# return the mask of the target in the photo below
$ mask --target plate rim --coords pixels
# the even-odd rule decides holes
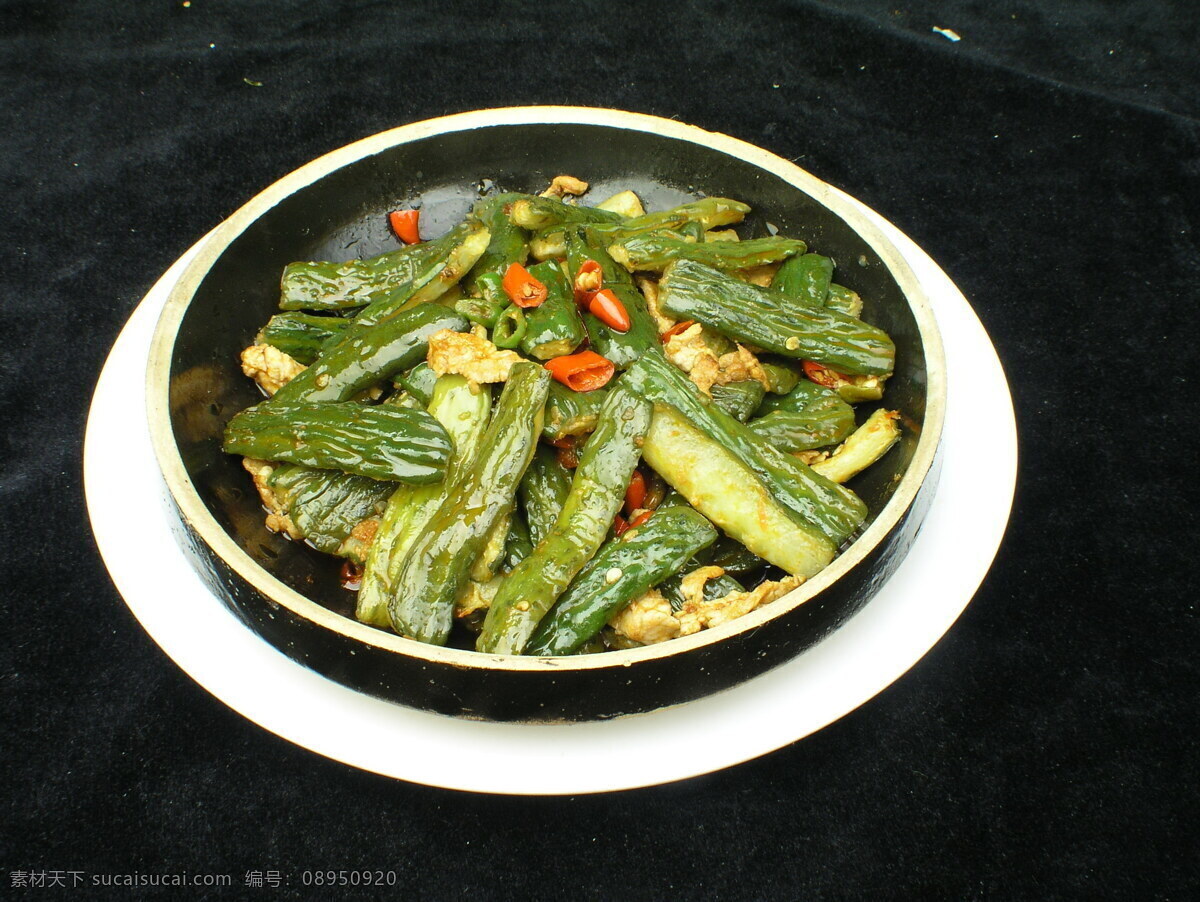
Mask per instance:
[[[179,574],[195,583],[180,589],[181,601],[199,606],[236,648],[235,662],[214,660],[204,635],[190,635],[154,588],[159,575],[123,562],[121,540],[104,526],[111,500],[104,497],[106,417],[112,417],[110,394],[123,366],[126,388],[136,393],[145,381],[130,378],[138,329],[145,340],[156,292],[163,293],[201,242],[179,260],[149,292],[114,345],[95,389],[84,443],[84,489],[98,549],[123,600],[154,642],[199,685],[243,716],[289,742],[360,769],[411,782],[463,791],[531,795],[570,795],[641,788],[700,776],[756,758],[808,736],[861,706],[899,678],[938,642],[973,598],[1000,546],[1011,510],[1017,468],[1017,436],[1011,398],[1000,361],[977,316],[946,275],[910,240],[872,211],[921,273],[944,280],[950,294],[938,301],[952,314],[942,324],[962,321],[977,343],[968,363],[986,369],[994,394],[983,427],[991,431],[990,515],[978,523],[977,546],[968,570],[960,555],[958,591],[923,613],[922,632],[906,634],[903,646],[890,636],[862,670],[839,658],[841,645],[864,646],[857,627],[876,610],[927,552],[936,515],[952,493],[941,492],[934,498],[927,524],[906,561],[876,597],[830,637],[781,667],[733,688],[687,704],[608,721],[559,725],[505,725],[461,720],[411,709],[358,693],[305,668],[266,643],[202,585],[169,536]],[[633,752],[666,751],[667,761],[647,757],[647,770],[632,777],[609,769],[588,773],[574,765],[596,745],[616,742]],[[539,763],[536,767],[507,771],[504,785],[461,767],[463,757],[474,759],[480,740],[491,743],[491,753]],[[777,697],[801,700],[813,685],[832,689],[814,694],[814,705],[763,713],[761,708]],[[699,736],[715,743],[690,756],[671,755],[672,744]],[[398,757],[379,754],[371,739],[414,746],[414,754]],[[154,505],[165,523],[165,489],[147,490],[138,503]],[[315,709],[333,720],[314,733],[310,714]],[[966,448],[944,457],[947,471],[961,464]],[[950,451],[958,436],[979,441],[982,436],[951,431]],[[153,461],[146,434],[144,453]]]

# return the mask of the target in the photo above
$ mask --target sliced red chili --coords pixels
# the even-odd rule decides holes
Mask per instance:
[[[806,377],[811,381],[828,388],[835,389],[846,380],[844,376],[836,371],[809,360],[804,360],[801,365]]]
[[[554,379],[576,391],[590,391],[602,387],[609,382],[615,372],[615,367],[612,362],[591,350],[586,350],[575,354],[561,356],[547,361],[544,365]]]
[[[389,223],[395,235],[407,244],[420,243],[419,226],[419,210],[410,209],[408,210],[394,211],[389,214]]]
[[[692,320],[687,320],[676,323],[660,336],[660,341],[665,344],[672,337],[685,331],[696,323]]]
[[[602,289],[594,293],[588,304],[588,311],[614,330],[623,333],[628,331],[631,326],[631,321],[625,306],[611,289]]]
[[[514,262],[510,264],[504,275],[502,282],[503,289],[510,299],[519,307],[526,308],[536,307],[543,303],[548,295],[548,288],[537,279],[522,265]]]
[[[642,473],[635,469],[625,493],[624,508],[626,513],[631,514],[636,510],[644,507],[644,503],[646,496],[646,482]]]
[[[614,532],[617,537],[621,536],[630,528],[630,524],[619,514],[617,514],[614,519],[613,528]]]
[[[644,510],[629,521],[629,529],[634,529],[646,523],[651,517],[653,512],[649,510]]]
[[[602,288],[602,269],[599,263],[588,258],[580,266],[575,276],[573,285],[575,302],[581,306],[589,305],[594,294]]]

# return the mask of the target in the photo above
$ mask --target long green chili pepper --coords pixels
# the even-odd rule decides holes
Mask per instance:
[[[882,375],[890,373],[894,367],[895,345],[881,329],[827,308],[811,308],[796,304],[786,311],[780,308],[778,293],[756,287],[705,265],[681,258],[671,264],[660,283],[658,305],[677,318],[695,320],[735,339],[786,357],[814,361],[845,373]]]
[[[318,469],[287,463],[277,465],[266,481],[292,522],[308,542],[322,552],[334,554],[359,522],[381,513],[388,497],[396,487],[393,483],[347,474],[336,470]]]
[[[388,605],[399,573],[413,543],[448,496],[458,476],[474,459],[487,424],[491,408],[490,397],[486,392],[475,391],[463,376],[448,374],[438,378],[432,390],[428,410],[445,428],[454,446],[442,482],[420,486],[401,486],[394,491],[388,500],[373,542],[368,552],[358,596],[356,615],[360,621],[383,627],[389,627]]]
[[[797,524],[814,529],[836,545],[853,533],[865,518],[867,510],[862,501],[847,489],[819,476],[799,461],[778,449],[702,395],[687,376],[667,361],[660,351],[653,350],[646,353],[626,374],[625,380],[630,388],[650,400],[672,406],[711,440],[725,447],[750,470]]]
[[[345,403],[303,403],[285,407],[266,402],[238,413],[226,426],[223,447],[226,452],[266,460],[277,460],[325,469],[335,469],[375,479],[419,484],[440,481],[444,476],[451,444],[444,428],[425,411],[383,405],[375,407],[349,402]]]
[[[819,448],[840,442],[847,438],[855,429],[855,415],[852,407],[834,392],[804,379],[788,395],[772,397],[764,402],[765,414],[747,422],[749,428],[783,451],[791,452]]]
[[[631,271],[661,271],[674,260],[691,260],[724,271],[737,271],[777,262],[804,252],[807,247],[803,241],[774,237],[738,241],[690,242],[666,232],[654,232],[632,237],[608,247],[610,256]]]
[[[542,438],[549,442],[559,441],[569,436],[580,436],[592,431],[595,427],[602,404],[609,390],[603,388],[585,392],[577,392],[554,380],[551,384],[546,406]]]
[[[520,654],[540,620],[602,544],[622,504],[629,479],[637,463],[651,415],[651,405],[617,384],[610,392],[601,411],[597,428],[587,443],[562,510],[549,534],[535,547],[534,552],[505,577],[488,612],[476,646],[479,651],[497,654]]]
[[[536,546],[547,535],[557,519],[570,492],[573,475],[560,462],[554,449],[540,443],[534,458],[521,483],[520,494],[531,539]]]
[[[436,242],[425,242],[408,246],[368,259],[343,262],[298,262],[289,264],[285,269],[281,281],[281,308],[285,310],[342,310],[363,307],[386,296],[415,277],[418,271],[442,253],[442,246]]]
[[[324,316],[295,311],[288,311],[272,317],[256,337],[256,343],[268,344],[284,352],[300,363],[308,365],[316,360],[326,343],[339,337],[350,324],[350,320],[337,316]]]
[[[504,349],[511,349],[519,347],[528,330],[528,321],[523,309],[514,304],[510,303],[499,316],[492,330],[492,342],[498,347]]]
[[[525,649],[528,655],[561,655],[573,653],[585,642],[600,631],[611,616],[653,586],[677,572],[698,551],[717,540],[717,532],[705,518],[691,509],[680,507],[657,512],[643,525],[607,542],[580,573],[539,624]]]
[[[440,330],[467,331],[469,324],[462,315],[438,305],[422,305],[372,327],[354,331],[280,389],[271,400],[272,405],[281,406],[302,401],[344,401],[370,385],[413,366],[426,356],[429,336]]]
[[[519,482],[533,455],[550,378],[546,370],[532,363],[519,363],[512,368],[474,462],[458,477],[451,491],[411,547],[397,577],[389,608],[390,620],[396,632],[428,643],[444,645],[451,629],[455,601],[466,585],[472,568],[496,524],[513,509]]]
[[[502,276],[511,263],[525,264],[529,250],[527,233],[512,222],[506,211],[509,206],[524,195],[510,193],[489,196],[476,203],[472,215],[489,229],[490,239],[486,249],[463,279],[463,286],[469,294],[483,294],[478,279],[488,274]]]
[[[809,253],[791,258],[782,264],[776,272],[771,283],[771,288],[786,296],[794,298],[812,307],[826,306],[834,268],[833,262],[830,258],[814,253]]]

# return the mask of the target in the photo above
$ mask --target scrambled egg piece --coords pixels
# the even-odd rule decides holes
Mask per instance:
[[[608,622],[619,635],[643,644],[653,644],[674,638],[680,634],[680,622],[673,616],[669,601],[656,589],[650,589],[613,616]]]
[[[427,361],[432,370],[439,375],[450,373],[458,374],[467,378],[474,388],[481,383],[493,383],[506,381],[513,365],[523,360],[515,351],[499,349],[485,337],[487,332],[481,326],[471,333],[461,333],[442,329],[429,337]]]
[[[578,196],[586,193],[589,187],[588,183],[569,175],[559,175],[554,177],[550,185],[540,196],[545,197],[560,198],[566,195]]]
[[[769,287],[780,264],[765,264],[760,266],[754,267],[743,271],[743,275],[750,283],[760,287]]]
[[[484,612],[489,609],[502,581],[502,577],[496,576],[485,582],[469,581],[466,590],[455,602],[455,616],[460,619],[469,617],[478,612]]]
[[[693,382],[708,395],[712,386],[755,379],[769,389],[769,381],[758,360],[747,348],[738,343],[735,350],[718,357],[705,342],[701,324],[694,324],[682,332],[672,336],[664,345],[664,352],[668,360],[687,373]]]
[[[675,320],[665,314],[658,305],[658,285],[657,281],[644,277],[639,276],[636,280],[637,285],[644,295],[649,310],[660,335],[667,331],[676,324]]]
[[[270,345],[256,344],[243,350],[240,357],[243,373],[247,376],[254,379],[268,395],[273,395],[284,385],[307,368],[289,355]]]
[[[281,501],[267,482],[275,467],[274,463],[258,459],[243,458],[243,467],[250,473],[263,505],[267,510],[266,527],[273,532],[282,532],[296,540],[302,539],[303,535],[286,512]]]
[[[828,459],[830,455],[828,451],[812,449],[813,450],[805,450],[794,452],[793,456],[800,460],[803,463],[810,467],[814,464],[824,460]]]
[[[703,598],[703,583],[713,577],[709,575],[693,583],[693,592],[684,591],[686,600],[681,610],[673,614],[680,626],[680,635],[689,635],[703,628],[712,628],[737,618],[783,596],[803,583],[805,578],[798,576],[788,576],[778,581],[766,582],[748,592],[732,592],[720,598],[709,600]],[[717,571],[717,576],[724,573],[720,567],[705,567],[683,579],[686,588],[689,579],[705,571]]]

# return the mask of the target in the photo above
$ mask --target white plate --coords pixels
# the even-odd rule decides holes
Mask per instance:
[[[896,573],[869,603],[828,638],[783,666],[733,688],[684,705],[603,722],[561,725],[518,725],[475,722],[422,712],[358,693],[296,663],[259,638],[205,587],[173,540],[166,488],[158,477],[145,416],[145,370],[152,331],[167,294],[202,241],[171,267],[138,307],[110,353],[93,398],[84,448],[85,492],[96,540],[113,580],[135,617],[166,653],[197,682],[240,714],[291,742],[355,767],[414,782],[462,790],[518,794],[580,794],[656,785],[718,770],[770,752],[815,732],[873,697],[920,659],[947,630],[973,596],[994,558],[1009,516],[1016,475],[1016,432],[1007,382],[988,336],[960,292],[930,258],[884,219],[867,210],[907,258],[929,294],[945,345],[950,396],[944,428],[940,485],[919,537]]]

